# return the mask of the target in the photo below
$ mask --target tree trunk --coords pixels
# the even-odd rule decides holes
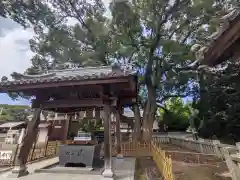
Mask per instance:
[[[147,86],[148,94],[148,99],[145,106],[144,110],[143,123],[143,139],[144,141],[148,141],[152,139],[152,133],[153,123],[155,118],[156,108],[156,91],[154,87],[152,86]]]
[[[141,127],[140,129],[141,119],[140,110],[138,104],[135,104],[133,109],[134,111],[134,120],[135,118],[134,127],[134,139],[136,140],[140,140],[141,136]]]

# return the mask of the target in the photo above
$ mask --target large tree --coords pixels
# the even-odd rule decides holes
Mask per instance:
[[[150,0],[136,0],[129,3],[126,1],[119,1],[112,4],[112,13],[113,17],[112,24],[115,34],[115,42],[121,43],[121,48],[117,53],[122,59],[126,59],[137,67],[142,70],[142,79],[147,91],[147,98],[144,109],[144,127],[145,135],[144,139],[149,139],[151,136],[153,120],[156,112],[157,102],[161,102],[172,96],[186,96],[191,89],[189,85],[191,78],[196,78],[196,73],[180,74],[180,72],[191,64],[195,59],[189,52],[191,44],[198,42],[206,42],[206,38],[214,31],[214,21],[211,21],[213,17],[218,15],[222,7],[222,2],[212,0],[208,1],[173,0],[158,1]]]

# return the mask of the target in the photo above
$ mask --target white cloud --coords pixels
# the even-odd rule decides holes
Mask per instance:
[[[27,68],[30,66],[30,60],[33,54],[30,50],[28,40],[33,37],[33,32],[30,30],[25,30],[21,27],[19,25],[19,27],[7,32],[4,36],[0,37],[0,63],[1,61],[0,70],[0,77],[4,76],[8,76],[14,71],[22,73]]]
[[[25,71],[30,65],[30,60],[33,55],[29,47],[29,45],[28,41],[32,38],[34,34],[32,30],[24,30],[21,26],[9,19],[5,19],[1,18],[1,31],[5,30],[1,37],[0,38],[0,64],[1,62],[0,69],[0,79],[2,76],[6,76],[10,77],[10,74],[15,71],[21,73]],[[109,4],[112,0],[103,0],[105,7],[108,8]],[[110,14],[109,10],[107,10],[106,15]],[[11,24],[11,29],[10,27]]]

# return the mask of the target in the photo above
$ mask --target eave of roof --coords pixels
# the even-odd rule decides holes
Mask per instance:
[[[135,76],[137,72],[130,70],[124,71],[121,69],[114,69],[110,66],[102,66],[100,67],[91,67],[72,69],[59,70],[51,71],[45,74],[37,75],[19,75],[18,79],[17,80],[9,81],[4,81],[0,82],[0,92],[4,92],[11,87],[22,86],[29,85],[27,86],[35,85],[50,84],[54,85],[55,83],[74,82],[82,82],[81,84],[85,84],[83,82],[94,81],[92,80],[97,80],[101,81],[102,80],[111,79],[124,78],[130,76]]]
[[[240,13],[238,13],[238,14],[229,24],[228,28],[211,44],[206,53],[204,53],[204,58],[199,62],[204,65],[208,65],[213,66],[218,64],[229,59],[234,51],[232,47],[234,46],[236,42],[240,40]]]

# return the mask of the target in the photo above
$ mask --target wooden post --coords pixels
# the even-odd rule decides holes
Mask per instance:
[[[23,144],[21,147],[20,152],[16,157],[16,158],[12,172],[9,176],[12,177],[20,177],[28,174],[28,172],[26,166],[27,161],[29,153],[30,152],[34,141],[36,141],[37,135],[37,129],[40,122],[40,114],[42,110],[41,108],[36,108],[38,109],[35,109],[34,115],[31,121],[29,122],[28,123],[27,131],[25,136],[23,140]]]
[[[30,161],[32,161],[34,157],[34,150],[35,152],[37,142],[34,142],[32,148],[32,153],[30,159]]]
[[[63,127],[64,131],[63,134],[64,132],[63,137],[63,143],[65,144],[67,142],[68,136],[69,122],[70,120],[71,122],[71,115],[69,118],[65,119],[64,120],[64,124],[63,122],[64,128]]]
[[[44,153],[44,157],[47,157],[47,153],[48,145],[48,139],[46,142]]]
[[[120,124],[120,111],[119,109],[115,109],[116,123],[116,144],[117,158],[123,158],[122,154],[121,153],[121,139]]]
[[[111,150],[111,145],[110,122],[110,112],[111,110],[110,105],[104,105],[104,170],[102,174],[105,177],[109,179],[113,179],[114,175],[112,168],[112,160],[111,155],[112,157]]]
[[[71,130],[73,117],[74,116],[70,115],[69,120],[67,132],[67,140],[69,140],[69,137],[71,136],[70,132],[71,134]],[[71,138],[71,140],[72,140],[72,139]]]

